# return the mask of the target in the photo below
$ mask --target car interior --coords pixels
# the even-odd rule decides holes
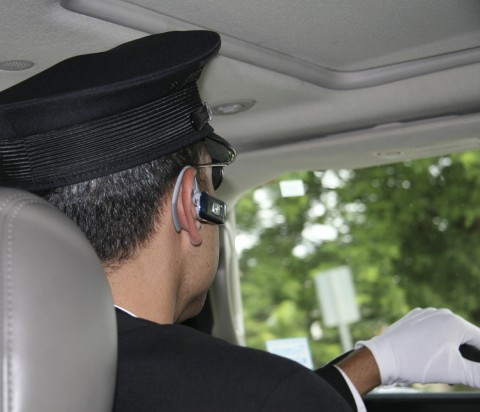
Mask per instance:
[[[46,202],[36,196],[24,191],[2,188],[0,192],[0,227],[2,251],[1,257],[2,329],[2,410],[7,411],[106,411],[110,410],[115,389],[117,342],[116,322],[110,290],[100,262],[91,246],[73,222]],[[52,337],[61,345],[53,344]]]
[[[340,170],[355,170],[480,149],[480,3],[475,0],[330,0],[206,1],[103,0],[19,0],[0,3],[0,92],[71,56],[102,51],[148,34],[177,30],[206,29],[219,32],[223,42],[218,56],[208,65],[200,80],[201,96],[212,107],[212,127],[238,150],[237,160],[226,168],[224,182],[217,195],[229,205],[228,219],[221,232],[221,257],[217,277],[211,289],[206,313],[192,323],[231,343],[246,345],[239,253],[236,249],[235,206],[245,193],[288,172]],[[2,411],[110,411],[114,390],[116,343],[115,321],[111,297],[99,260],[73,224],[39,199],[25,192],[0,188],[0,220],[2,311]],[[477,411],[480,404],[479,392],[425,393],[380,392],[367,396],[367,409],[373,411]],[[52,335],[66,344],[50,346]]]

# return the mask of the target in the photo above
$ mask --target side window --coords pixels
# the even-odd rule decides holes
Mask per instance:
[[[447,307],[476,324],[480,324],[480,265],[478,261],[480,252],[480,152],[474,151],[359,170],[311,171],[289,173],[245,194],[236,207],[237,236],[236,244],[240,262],[247,345],[264,350],[280,347],[280,353],[303,359],[307,349],[313,367],[319,367],[348,349],[355,341],[373,336],[415,307]],[[294,348],[288,346],[295,337]],[[439,389],[452,390],[448,385]]]

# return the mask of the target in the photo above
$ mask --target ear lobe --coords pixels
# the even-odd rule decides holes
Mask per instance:
[[[202,243],[202,238],[200,233],[201,223],[197,218],[197,211],[192,199],[193,195],[194,183],[196,172],[194,168],[190,168],[185,171],[182,181],[177,206],[178,218],[182,229],[189,233],[191,245],[198,246]]]

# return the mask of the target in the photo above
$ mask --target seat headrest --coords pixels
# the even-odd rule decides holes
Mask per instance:
[[[43,200],[29,193],[12,189],[0,188],[0,309],[2,365],[3,374],[2,391],[4,410],[11,412],[73,412],[103,412],[112,410],[116,374],[117,342],[116,323],[111,293],[101,263],[81,231],[67,217]]]

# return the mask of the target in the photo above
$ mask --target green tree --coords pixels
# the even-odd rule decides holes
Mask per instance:
[[[364,223],[356,223],[354,218],[349,219],[350,230],[357,243],[365,244],[365,253],[379,260],[387,258],[386,275],[392,276],[394,281],[405,291],[405,298],[408,306],[446,306],[475,322],[480,323],[480,305],[475,293],[480,288],[480,265],[476,262],[480,247],[480,193],[477,189],[480,177],[480,156],[478,152],[467,153],[434,159],[421,160],[378,168],[357,171],[347,186],[340,189],[339,196],[343,205],[354,202],[364,204]]]
[[[476,323],[480,323],[480,308],[476,291],[480,290],[480,267],[475,260],[480,248],[480,190],[476,190],[480,181],[480,152],[469,152],[462,154],[353,171],[301,172],[290,173],[259,189],[252,190],[238,202],[236,209],[237,228],[239,235],[248,234],[256,241],[241,253],[242,289],[244,302],[247,344],[264,349],[266,339],[308,335],[312,324],[322,320],[312,279],[319,271],[347,264],[354,274],[358,301],[363,318],[352,326],[353,339],[361,339],[371,336],[415,306],[448,307]],[[318,341],[310,340],[316,366],[341,353],[337,331],[331,328],[323,328],[323,338]],[[306,196],[290,198],[281,197],[278,187],[279,180],[302,179],[306,190]],[[328,228],[331,237],[320,236]]]

